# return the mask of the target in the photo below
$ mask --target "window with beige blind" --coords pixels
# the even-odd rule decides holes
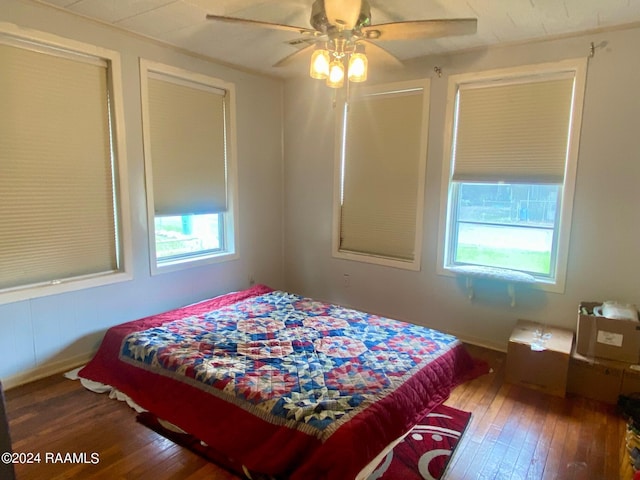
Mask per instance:
[[[448,123],[450,127],[445,141],[449,148],[443,173],[443,190],[448,196],[443,200],[441,257],[443,268],[470,265],[516,270],[532,274],[539,283],[563,290],[577,158],[586,66],[582,59],[484,73],[451,76],[449,85]]]
[[[0,299],[9,301],[103,284],[130,278],[125,268],[129,250],[123,139],[119,129],[122,124],[119,58],[115,52],[50,35],[3,25],[0,31],[0,112],[0,244]]]
[[[235,135],[233,128],[234,90],[233,85],[210,77],[141,59],[141,87],[143,102],[143,124],[152,272],[171,270],[200,263],[230,259],[235,256],[235,164],[233,157]]]
[[[428,82],[424,80],[361,88],[351,94],[340,117],[340,153],[338,157],[334,246],[334,256],[349,259],[410,269],[419,270],[420,265],[428,109]]]

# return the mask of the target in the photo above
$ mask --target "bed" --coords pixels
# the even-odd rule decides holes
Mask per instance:
[[[109,328],[95,357],[79,373],[79,377],[114,388],[144,409],[195,437],[246,472],[279,479],[352,479],[361,476],[364,468],[436,406],[444,401],[456,385],[474,375],[474,362],[458,339],[442,332],[334,305],[260,285],[171,311]]]

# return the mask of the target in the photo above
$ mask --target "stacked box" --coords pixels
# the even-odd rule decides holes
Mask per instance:
[[[593,308],[602,304],[599,302],[582,302],[579,308],[577,328],[577,353],[589,358],[595,357],[634,364],[638,363],[640,356],[640,322],[631,320],[612,319],[593,315]]]
[[[570,358],[567,392],[611,404],[616,404],[621,390],[625,370],[628,366],[627,363],[593,357],[589,358],[578,353],[575,347]]]

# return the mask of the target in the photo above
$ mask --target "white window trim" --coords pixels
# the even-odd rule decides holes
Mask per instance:
[[[237,143],[236,120],[236,97],[234,84],[216,78],[157,62],[140,58],[140,74],[143,123],[143,133],[145,176],[147,199],[147,208],[150,272],[154,275],[234,260],[240,257],[237,251],[239,241],[238,230],[238,201],[236,147]],[[147,122],[143,121],[149,117],[148,100],[148,76],[155,73],[201,84],[216,89],[220,89],[228,92],[228,115],[227,126],[229,130],[227,149],[227,159],[228,210],[223,214],[224,230],[224,241],[225,249],[220,252],[209,253],[171,261],[158,262],[156,257],[155,236],[155,218],[153,188],[153,177],[149,130]]]
[[[133,252],[132,248],[129,193],[122,86],[122,73],[120,55],[115,51],[35,30],[23,28],[11,23],[0,22],[0,42],[16,45],[36,51],[46,51],[59,50],[56,54],[63,56],[86,56],[88,61],[92,59],[106,61],[109,66],[110,95],[112,96],[112,109],[114,117],[113,133],[115,137],[113,145],[115,153],[117,193],[116,201],[117,211],[117,226],[119,233],[118,241],[120,256],[120,270],[91,275],[87,275],[11,288],[0,291],[0,304],[8,303],[102,286],[131,280],[133,278],[132,267]]]
[[[336,258],[379,265],[415,271],[419,271],[421,266],[424,208],[425,182],[428,136],[430,85],[430,79],[425,79],[396,82],[374,86],[360,87],[357,91],[366,94],[385,93],[406,90],[422,90],[423,101],[422,120],[422,132],[420,142],[420,151],[416,215],[415,252],[413,261],[388,258],[369,254],[348,252],[340,250],[341,216],[341,191],[344,139],[346,115],[346,102],[342,108],[337,109],[336,116],[335,143],[333,219],[332,246],[332,256]]]
[[[544,75],[562,72],[575,72],[574,101],[573,100],[569,143],[558,225],[558,246],[556,263],[555,278],[547,280],[537,279],[536,285],[542,290],[555,293],[564,293],[565,289],[573,205],[576,177],[587,68],[587,58],[578,58],[549,63],[522,66],[471,73],[460,74],[449,77],[444,139],[444,154],[441,187],[437,273],[446,276],[455,276],[454,272],[447,268],[447,243],[450,235],[448,218],[452,209],[451,200],[451,163],[454,115],[457,86],[461,84],[488,81],[500,82],[513,77]]]

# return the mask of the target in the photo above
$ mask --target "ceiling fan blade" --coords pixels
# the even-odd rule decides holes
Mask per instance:
[[[372,40],[402,40],[411,39],[434,38],[456,35],[463,35],[476,33],[477,27],[477,19],[473,18],[461,18],[459,19],[445,19],[425,20],[398,22],[374,25],[362,28],[365,38]]]
[[[311,56],[311,53],[316,47],[315,43],[314,43],[296,51],[289,55],[283,58],[272,66],[277,67],[283,67],[307,55],[307,60],[308,62]]]
[[[294,26],[260,21],[252,20],[248,19],[207,14],[206,18],[210,20],[220,21],[222,22],[248,25],[275,30],[284,31],[299,34],[315,35],[317,31],[307,28]]]
[[[330,24],[335,26],[341,30],[353,30],[357,23],[360,15],[362,4],[362,0],[324,0],[324,4],[326,16]]]
[[[311,43],[315,44],[318,40],[312,37],[301,37],[296,39],[285,42],[287,44],[294,47],[304,44],[311,44]]]
[[[372,63],[381,64],[393,67],[402,67],[405,65],[397,57],[384,48],[372,42],[368,41],[361,41],[366,44],[365,51],[367,56]]]

